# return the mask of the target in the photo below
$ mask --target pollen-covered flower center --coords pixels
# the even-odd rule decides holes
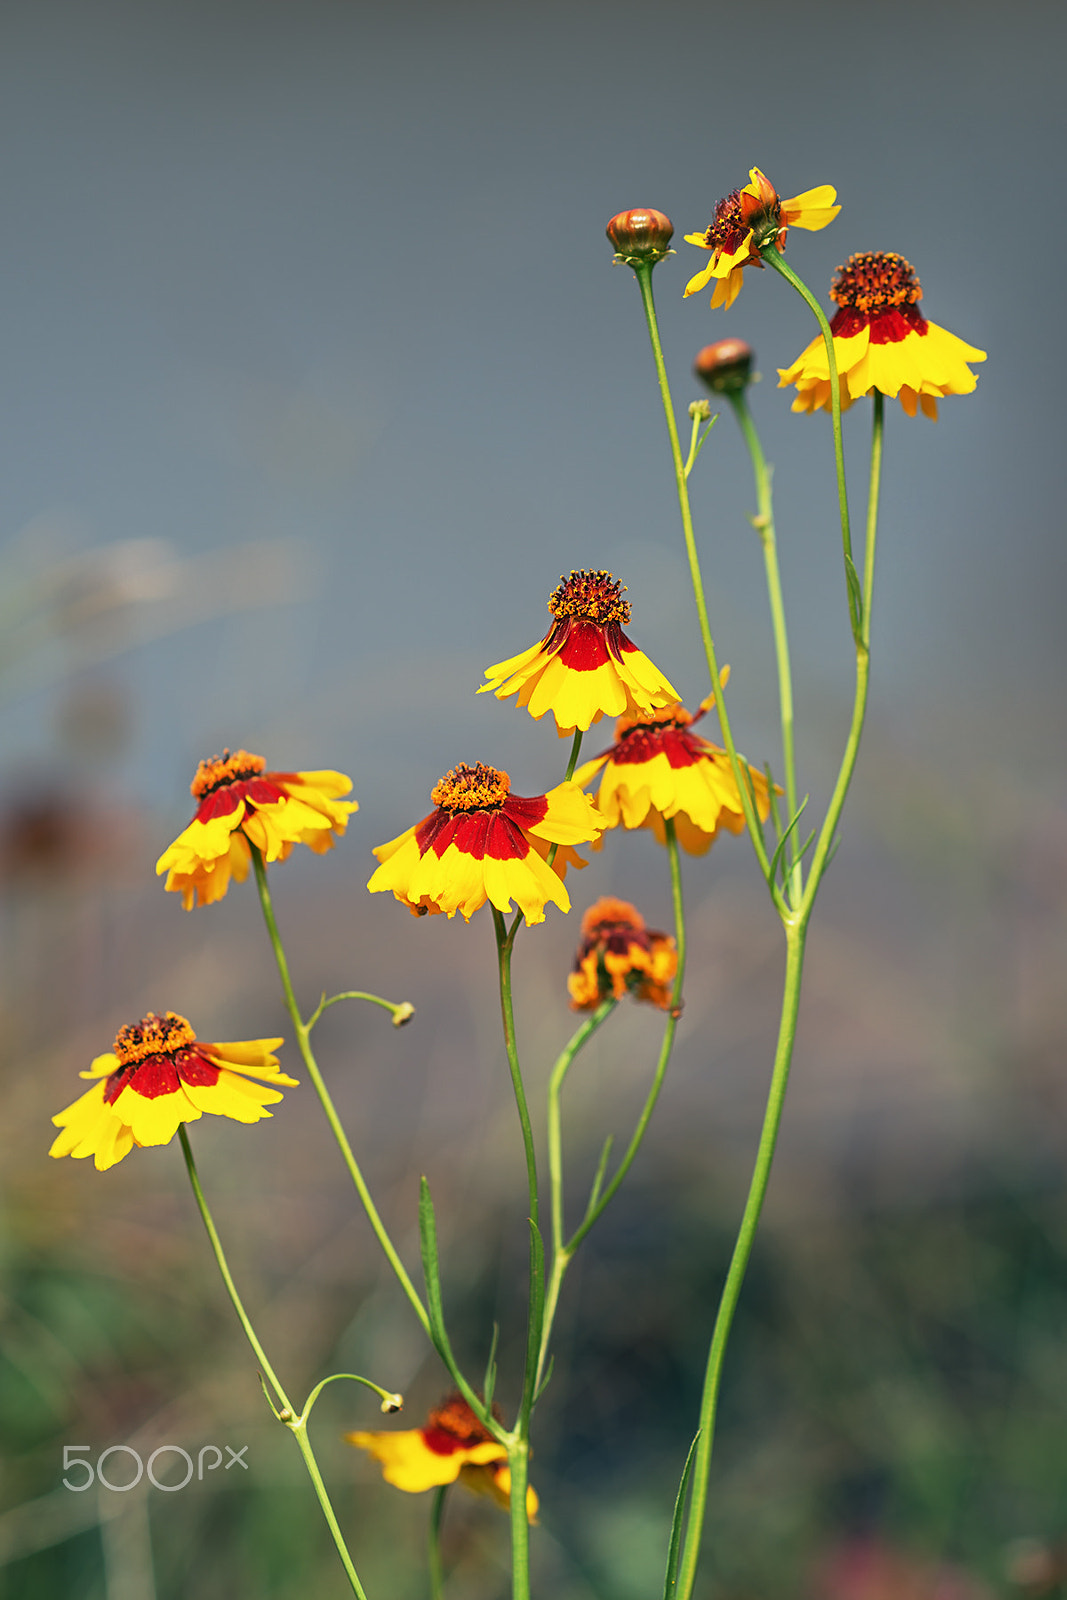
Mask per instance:
[[[168,1011],[163,1016],[151,1012],[137,1023],[127,1025],[120,1030],[114,1042],[114,1053],[123,1067],[135,1065],[155,1055],[172,1055],[196,1042],[196,1035],[188,1021],[177,1014]]]
[[[563,578],[548,602],[549,609],[557,619],[572,617],[593,622],[601,626],[613,623],[624,627],[630,622],[631,605],[622,598],[626,588],[606,570],[573,570],[569,578]]]
[[[451,811],[471,811],[500,808],[510,792],[509,774],[482,763],[471,764],[460,764],[440,779],[431,792],[431,800],[435,806]]]
[[[222,756],[214,756],[200,763],[190,788],[194,799],[201,800],[218,789],[238,781],[247,780],[262,774],[266,767],[265,759],[242,749],[232,754],[228,749],[224,749]]]
[[[644,713],[636,717],[620,717],[616,723],[616,739],[622,741],[633,735],[654,734],[672,727],[682,731],[692,723],[693,717],[681,704],[677,703]]]
[[[829,295],[839,306],[853,308],[864,313],[876,313],[915,304],[921,299],[922,291],[917,275],[908,261],[897,253],[864,252],[851,255],[847,262],[838,268]]]

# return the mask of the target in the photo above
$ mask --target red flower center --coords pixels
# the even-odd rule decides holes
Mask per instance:
[[[429,1449],[440,1455],[449,1455],[460,1449],[467,1449],[490,1440],[493,1436],[476,1417],[467,1402],[458,1393],[454,1393],[430,1413],[426,1427],[421,1430],[424,1441]],[[494,1405],[492,1414],[499,1419],[498,1408]]]
[[[908,261],[897,253],[864,252],[853,255],[838,269],[829,293],[840,308],[830,324],[834,336],[844,338],[853,336],[868,327],[872,344],[896,343],[914,332],[924,335],[928,326],[916,307],[923,293],[917,275]]]
[[[219,1068],[201,1051],[189,1021],[170,1011],[162,1015],[150,1013],[138,1022],[123,1027],[115,1038],[114,1052],[121,1065],[106,1081],[104,1102],[111,1105],[125,1088],[132,1086],[139,1095],[150,1098],[175,1092],[181,1080],[194,1085],[210,1086],[218,1082]]]
[[[264,772],[266,767],[265,759],[242,749],[232,755],[228,749],[224,749],[222,756],[215,756],[200,762],[191,787],[192,796],[199,801],[225,786],[253,778]]]
[[[603,570],[573,570],[569,578],[562,579],[547,603],[555,619],[573,618],[592,622],[600,626],[612,624],[624,626],[630,623],[631,605],[622,598],[626,588],[608,572]]]

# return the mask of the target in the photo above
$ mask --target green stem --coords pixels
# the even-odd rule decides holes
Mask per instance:
[[[669,1061],[682,1006],[681,998],[687,957],[687,946],[679,852],[673,818],[665,818],[665,831],[670,869],[677,955],[677,969],[671,997],[671,1007],[664,1033],[654,1078],[629,1145],[610,1181],[596,1201],[588,1207],[586,1217],[566,1245],[572,1255],[614,1197],[636,1157],[656,1104]]]
[[[763,247],[761,258],[774,268],[803,298],[815,316],[821,331],[828,360],[832,424],[843,551],[846,573],[846,585],[850,617],[854,636],[858,642],[861,636],[863,601],[857,594],[859,584],[852,553],[850,520],[844,462],[841,420],[840,386],[833,338],[827,318],[817,299],[790,266],[774,244]]]
[[[836,830],[853,776],[864,726],[869,686],[870,660],[870,632],[877,537],[884,426],[884,397],[876,390],[874,398],[864,566],[865,577],[860,637],[856,640],[856,677],[852,713],[846,746],[832,796],[813,852],[806,890],[797,914],[806,919],[809,914],[832,850]]]
[[[328,998],[324,995],[316,1009],[307,1020],[306,1027],[310,1032],[327,1009],[342,1001],[351,1000],[363,1000],[387,1010],[391,1013],[394,1026],[400,1027],[414,1015],[415,1007],[409,1002],[394,1003],[383,997],[365,991],[344,991]]]
[[[494,905],[492,909],[498,952],[499,987],[505,1046],[522,1136],[528,1183],[529,1220],[531,1227],[530,1268],[530,1295],[523,1393],[515,1433],[524,1440],[528,1437],[530,1416],[535,1389],[536,1358],[540,1344],[544,1302],[543,1258],[537,1246],[539,1238],[539,1190],[536,1155],[532,1128],[518,1054],[513,1010],[511,968],[512,942],[505,928],[503,916]]]
[[[262,911],[279,972],[285,1003],[293,1026],[300,1055],[318,1096],[333,1134],[372,1228],[384,1253],[425,1332],[430,1335],[430,1323],[426,1309],[405,1268],[379,1215],[315,1058],[310,1041],[310,1025],[304,1023],[296,999],[274,912],[262,854],[255,845],[251,845],[251,854]]]
[[[702,641],[723,736],[752,844],[776,904],[780,893],[770,874],[770,863],[747,772],[742,771],[725,705],[718,665],[711,633],[693,527],[685,468],[679,441],[675,412],[670,390],[659,332],[652,287],[652,267],[647,263],[638,263],[634,267],[645,313],[669,439],[684,537]]]
[[[749,452],[754,474],[757,502],[757,516],[753,520],[762,545],[776,656],[779,693],[784,779],[788,812],[787,823],[796,817],[798,805],[794,735],[794,710],[791,665],[776,542],[771,475],[743,388],[728,395]],[[786,847],[789,855],[788,885],[790,901],[794,908],[799,903],[803,887],[799,845],[795,828]]]
[[[664,819],[670,870],[678,963],[671,998],[671,1006],[652,1083],[627,1150],[606,1189],[591,1196],[584,1219],[569,1241],[564,1240],[561,1111],[561,1098],[564,1080],[576,1055],[617,1004],[611,997],[603,1002],[596,1012],[579,1028],[557,1060],[550,1079],[548,1095],[548,1138],[552,1209],[552,1266],[546,1293],[544,1319],[535,1385],[536,1396],[546,1369],[551,1333],[563,1279],[575,1252],[617,1192],[637,1154],[655,1108],[669,1062],[681,1009],[687,950],[679,852],[674,819]]]
[[[216,1227],[201,1186],[185,1126],[181,1125],[178,1131],[183,1154],[192,1189],[221,1276],[245,1335],[281,1403],[280,1419],[284,1421],[295,1438],[351,1587],[360,1600],[367,1599],[348,1551],[306,1431],[306,1414],[299,1419],[260,1342],[241,1300],[227,1262]]]
[[[551,1196],[552,1252],[551,1269],[546,1289],[544,1318],[534,1386],[535,1395],[539,1393],[546,1366],[548,1350],[562,1281],[571,1258],[564,1241],[561,1096],[564,1081],[578,1053],[616,1007],[617,1001],[610,995],[577,1029],[557,1059],[550,1077],[547,1099],[547,1137],[549,1176]]]
[[[512,1437],[508,1458],[511,1480],[509,1509],[512,1552],[512,1600],[530,1600],[529,1539],[529,1523],[526,1505],[528,1481],[529,1446],[527,1437]]]
[[[755,1165],[710,1344],[700,1411],[699,1436],[693,1465],[691,1499],[683,1549],[675,1593],[679,1600],[689,1600],[694,1584],[705,1517],[717,1405],[726,1346],[766,1194],[784,1104],[797,1021],[806,936],[806,924],[787,925],[787,960],[781,1018],[774,1067]]]
[[[440,1545],[441,1527],[448,1485],[442,1485],[437,1488],[432,1501],[428,1535],[428,1561],[430,1581],[431,1600],[443,1600],[444,1588],[444,1571]]]

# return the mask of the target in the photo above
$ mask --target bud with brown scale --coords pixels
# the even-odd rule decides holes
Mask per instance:
[[[752,381],[753,350],[747,342],[734,335],[711,343],[700,350],[694,362],[693,372],[713,392],[723,394],[738,393]]]
[[[617,214],[608,223],[606,233],[616,252],[617,258],[634,267],[645,264],[653,266],[671,252],[669,248],[674,229],[670,219],[663,213],[655,209],[637,208]]]

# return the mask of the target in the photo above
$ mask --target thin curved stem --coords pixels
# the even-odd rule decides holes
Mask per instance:
[[[303,1021],[292,984],[286,957],[275,917],[262,854],[253,843],[251,847],[252,861],[264,919],[277,964],[286,1006],[292,1023],[300,1055],[317,1094],[338,1147],[376,1237],[411,1306],[428,1336],[431,1332],[427,1311],[394,1246],[378,1212],[317,1063],[310,1041],[310,1026]]]
[[[564,1238],[562,1163],[561,1098],[564,1081],[578,1052],[617,1004],[610,996],[576,1032],[556,1062],[550,1079],[548,1095],[548,1135],[550,1178],[552,1199],[552,1264],[546,1291],[543,1326],[535,1382],[536,1397],[546,1370],[551,1333],[563,1279],[577,1249],[619,1189],[638,1152],[658,1099],[670,1058],[681,1009],[687,950],[679,853],[674,819],[665,819],[665,832],[670,866],[677,960],[670,1010],[653,1079],[629,1145],[606,1189],[599,1191],[599,1173],[582,1222],[568,1242]]]
[[[281,1403],[282,1410],[274,1414],[285,1422],[296,1441],[352,1590],[362,1600],[366,1597],[344,1539],[306,1431],[306,1411],[310,1409],[310,1402],[303,1416],[296,1418],[293,1407],[260,1342],[238,1292],[200,1182],[185,1126],[181,1125],[178,1130],[181,1147],[192,1189],[221,1276],[245,1335]]]
[[[764,246],[761,252],[762,259],[774,268],[800,294],[815,316],[821,330],[828,361],[832,425],[847,596],[853,634],[858,643],[861,638],[863,603],[852,551],[850,519],[844,461],[841,419],[840,384],[833,338],[828,320],[816,297],[789,265],[774,244]]]
[[[775,649],[778,679],[784,780],[789,821],[796,817],[798,808],[794,731],[793,689],[789,647],[777,551],[771,475],[743,388],[728,395],[749,452],[754,475],[757,500],[757,516],[752,519],[762,546]],[[802,868],[795,828],[787,846],[789,861],[787,874],[789,898],[795,910],[803,891]]]
[[[716,1412],[726,1347],[767,1190],[787,1088],[799,1004],[807,925],[787,927],[787,960],[781,1018],[773,1072],[756,1160],[739,1231],[722,1293],[710,1345],[700,1411],[699,1436],[693,1461],[691,1500],[676,1588],[677,1600],[689,1600],[693,1590],[706,1511]]]
[[[517,1048],[512,995],[511,966],[512,945],[501,914],[494,905],[492,909],[497,944],[500,997],[505,1046],[522,1136],[528,1183],[529,1220],[531,1227],[530,1272],[530,1297],[526,1357],[522,1398],[516,1432],[527,1438],[533,1399],[537,1352],[540,1346],[544,1290],[543,1255],[539,1248],[540,1233],[539,1188],[535,1144]]]
[[[642,298],[667,428],[675,476],[684,537],[701,636],[724,741],[741,802],[750,839],[771,892],[777,902],[779,891],[770,874],[770,862],[747,774],[742,771],[725,705],[720,675],[706,607],[701,570],[695,540],[685,467],[679,441],[676,418],[659,333],[651,280],[652,268],[648,263],[637,263],[634,268]]]

